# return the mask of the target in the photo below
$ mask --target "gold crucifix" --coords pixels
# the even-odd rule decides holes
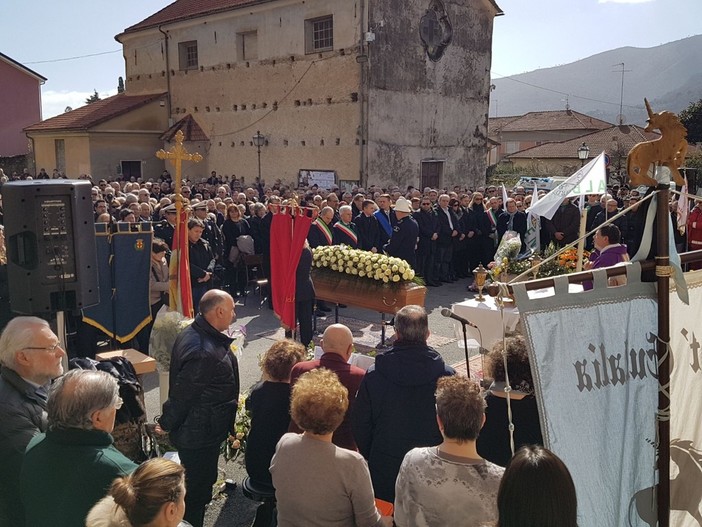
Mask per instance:
[[[178,130],[175,136],[176,144],[170,150],[166,151],[162,149],[155,153],[157,158],[164,160],[168,159],[173,161],[175,166],[175,172],[176,190],[175,188],[177,217],[180,218],[180,213],[182,209],[182,196],[181,192],[182,184],[182,161],[191,161],[197,163],[203,160],[202,154],[196,153],[188,153],[183,145],[184,135],[182,130]]]

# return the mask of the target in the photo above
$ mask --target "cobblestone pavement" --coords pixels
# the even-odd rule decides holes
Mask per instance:
[[[274,341],[260,334],[270,335],[280,325],[272,311],[266,308],[258,309],[258,296],[251,296],[245,306],[238,300],[236,310],[237,324],[246,325],[248,337],[240,364],[240,377],[242,390],[246,390],[261,378],[258,363],[258,356],[266,351]],[[463,279],[454,283],[428,289],[425,305],[429,313],[430,332],[438,337],[435,341],[448,343],[436,347],[448,364],[464,363],[463,350],[459,347],[460,339],[456,341],[453,321],[440,315],[441,309],[474,295],[466,290],[469,280]],[[245,468],[237,461],[226,463],[221,459],[220,465],[227,477],[236,484],[236,488],[228,488],[216,499],[212,502],[207,512],[205,523],[206,527],[247,527],[252,524],[257,504],[245,498],[241,492],[240,483],[246,475]],[[146,394],[147,413],[150,421],[160,413],[158,379],[158,375],[154,373],[145,376],[143,383]],[[340,310],[340,315],[375,324],[380,323],[380,315],[372,311],[350,308]],[[334,321],[333,313],[324,319],[318,319],[318,326],[321,330]]]

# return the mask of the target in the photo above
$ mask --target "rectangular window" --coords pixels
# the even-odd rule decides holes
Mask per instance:
[[[66,168],[65,163],[65,143],[64,139],[55,139],[55,167],[60,171],[65,171]]]
[[[258,59],[257,40],[257,31],[249,31],[251,32],[239,33],[237,36],[238,56],[239,60],[246,61]]]
[[[333,50],[333,15],[311,19],[305,21],[305,48],[306,53],[312,53]]]
[[[198,52],[197,41],[188,41],[186,42],[182,42],[178,44],[179,54],[179,67],[180,71],[198,69]]]

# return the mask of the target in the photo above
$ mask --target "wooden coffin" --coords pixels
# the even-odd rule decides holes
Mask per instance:
[[[312,269],[312,277],[317,299],[337,304],[344,304],[393,315],[400,309],[407,305],[416,305],[425,306],[426,287],[410,282],[388,284],[365,278],[361,278],[326,270]]]

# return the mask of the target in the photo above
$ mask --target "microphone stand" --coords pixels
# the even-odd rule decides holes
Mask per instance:
[[[467,377],[471,379],[470,370],[469,357],[468,353],[467,342],[467,326],[466,322],[461,321],[462,327],[464,346],[464,352],[466,361],[466,365]]]

